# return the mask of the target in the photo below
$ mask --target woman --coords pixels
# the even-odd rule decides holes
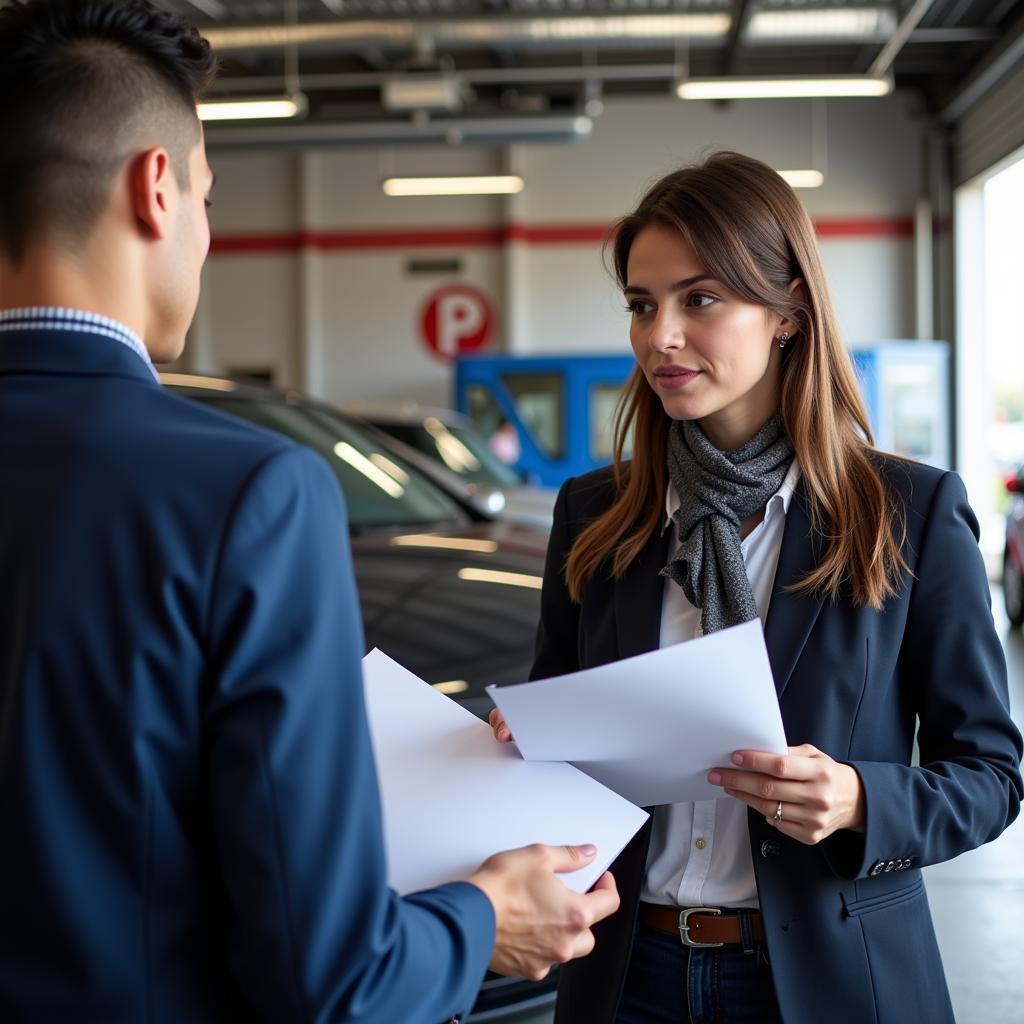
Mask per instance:
[[[737,154],[722,153],[663,178],[617,227],[613,262],[631,317],[630,337],[637,364],[621,406],[614,466],[565,482],[556,505],[532,679],[554,676],[629,656],[761,617],[790,748],[787,757],[743,750],[707,776],[724,790],[720,800],[659,807],[613,867],[622,898],[621,911],[598,927],[595,953],[562,969],[557,1024],[659,1024],[783,1020],[788,1024],[940,1024],[953,1018],[919,869],[994,839],[1019,812],[1021,738],[1009,718],[1005,663],[993,625],[974,518],[958,476],[876,452],[848,354],[841,343],[810,218],[788,185],[768,166]],[[496,711],[491,721],[499,740],[511,735]],[[632,431],[634,458],[622,461],[623,444]],[[921,764],[911,764],[917,723]]]

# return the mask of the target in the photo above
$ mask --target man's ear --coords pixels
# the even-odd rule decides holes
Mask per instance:
[[[166,237],[169,229],[172,206],[177,194],[177,187],[167,150],[162,147],[154,147],[138,155],[132,162],[128,170],[128,181],[133,212],[142,231],[150,238],[161,239]]]

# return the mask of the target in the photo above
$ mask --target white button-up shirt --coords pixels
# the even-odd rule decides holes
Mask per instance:
[[[659,806],[654,810],[651,839],[641,900],[656,904],[685,907],[697,906],[758,908],[759,904],[750,847],[746,805],[730,796],[719,799]],[[782,541],[785,519],[800,473],[795,459],[778,491],[767,503],[763,520],[740,544],[762,626],[767,616]],[[680,586],[666,577],[661,621],[660,648],[672,645],[698,636],[702,612],[689,602]],[[673,553],[678,543],[677,531],[671,517],[680,504],[675,490],[669,485],[666,501],[667,522],[673,525]]]

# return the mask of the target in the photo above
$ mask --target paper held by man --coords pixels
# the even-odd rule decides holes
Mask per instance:
[[[523,758],[530,762],[566,761],[640,807],[722,797],[722,789],[706,782],[706,773],[713,767],[730,765],[733,752],[746,749],[786,753],[786,738],[760,621],[755,620],[690,641],[577,673],[531,683],[488,687],[489,694],[504,716]]]
[[[366,705],[379,779],[390,886],[403,895],[469,876],[492,854],[537,842],[553,845],[591,843],[598,848],[597,858],[584,869],[560,877],[572,890],[588,891],[647,819],[647,814],[568,764],[525,761],[513,745],[497,743],[488,725],[376,649],[363,658]]]

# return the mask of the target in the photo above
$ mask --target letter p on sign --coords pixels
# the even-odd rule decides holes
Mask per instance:
[[[438,289],[429,296],[424,307],[421,322],[421,334],[429,352],[443,361],[450,361],[460,353],[479,349],[485,345],[491,334],[494,318],[489,301],[481,291],[469,285],[453,284]]]

